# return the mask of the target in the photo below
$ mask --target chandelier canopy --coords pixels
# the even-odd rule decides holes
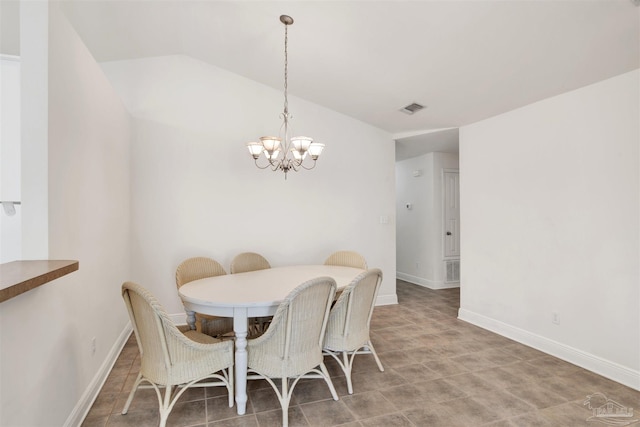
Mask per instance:
[[[292,170],[296,172],[302,168],[309,170],[315,167],[316,162],[324,148],[324,144],[314,142],[312,138],[304,136],[290,137],[291,131],[290,121],[292,117],[288,109],[288,26],[292,25],[294,21],[290,16],[280,15],[280,21],[285,25],[284,60],[284,109],[280,116],[283,120],[278,137],[272,136],[264,136],[259,138],[260,142],[247,142],[247,147],[254,160],[257,167],[261,169],[271,168],[272,171],[283,171],[286,179],[288,172]],[[267,161],[261,166],[258,161],[263,153]],[[311,159],[312,163],[308,161],[304,164],[307,158]]]

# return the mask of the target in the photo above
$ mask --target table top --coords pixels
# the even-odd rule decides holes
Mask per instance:
[[[357,276],[366,270],[356,268],[339,266],[319,265],[301,265],[297,266],[277,267],[269,269],[211,277],[192,281],[180,287],[179,293],[184,302],[205,306],[228,307],[264,307],[278,305],[295,288],[308,280],[318,277],[330,277],[336,281],[338,289],[344,288]]]

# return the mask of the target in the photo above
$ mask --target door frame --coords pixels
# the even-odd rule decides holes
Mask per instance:
[[[441,179],[442,207],[441,234],[441,252],[443,259],[443,261],[460,259],[461,255],[453,256],[447,256],[446,253],[446,210],[446,205],[447,197],[446,190],[445,173],[457,173],[459,179],[459,169],[449,168],[441,168]],[[458,178],[458,204],[460,200],[459,193],[460,184]],[[460,227],[459,225],[458,240],[458,246],[460,241]]]

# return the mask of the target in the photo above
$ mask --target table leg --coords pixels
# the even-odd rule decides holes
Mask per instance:
[[[236,395],[237,413],[241,415],[245,414],[247,398],[246,390],[247,386],[247,328],[248,322],[246,308],[234,308],[234,315],[235,350]]]
[[[196,321],[195,312],[193,311],[186,310],[187,318],[187,323],[191,331],[192,330],[196,330]]]

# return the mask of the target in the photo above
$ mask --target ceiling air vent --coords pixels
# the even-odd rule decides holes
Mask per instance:
[[[415,112],[419,111],[424,108],[426,108],[424,106],[417,103],[412,103],[399,110],[405,113],[410,115],[415,113]]]

